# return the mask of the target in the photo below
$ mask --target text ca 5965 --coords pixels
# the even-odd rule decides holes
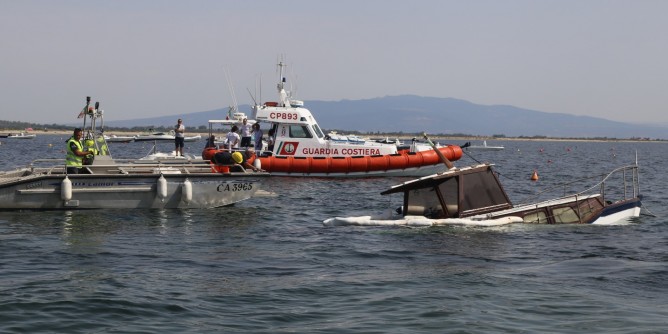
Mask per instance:
[[[249,191],[253,189],[253,183],[223,183],[225,184],[220,184],[217,188],[218,193],[219,192],[226,192],[230,191],[234,192],[243,191]]]

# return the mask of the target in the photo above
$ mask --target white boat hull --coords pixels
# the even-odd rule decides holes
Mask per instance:
[[[127,143],[132,142],[136,139],[135,138],[134,136],[111,136],[109,137],[105,137],[105,141],[109,143],[111,142],[120,143]]]
[[[172,135],[168,135],[164,134],[166,135],[138,135],[134,137],[134,141],[174,141],[176,136]],[[197,135],[193,136],[188,136],[184,137],[184,142],[192,142],[201,140],[201,136],[200,135]]]
[[[505,148],[502,146],[488,146],[485,140],[482,145],[468,145],[468,144],[463,147],[466,151],[497,151],[502,150]]]
[[[7,136],[7,138],[12,139],[32,139],[36,138],[36,135],[34,134],[30,134],[28,135],[11,135]]]
[[[504,147],[498,147],[486,146],[488,147],[480,146],[471,146],[464,149],[467,151],[499,151],[504,149]]]
[[[193,174],[101,175],[72,175],[66,176],[71,183],[71,192],[68,197],[63,194],[65,175],[42,175],[25,177],[14,180],[5,180],[0,186],[0,209],[96,209],[119,208],[211,208],[230,205],[251,198],[260,187],[260,177],[251,174],[241,175],[206,173]]]
[[[135,141],[167,141],[171,140],[173,141],[175,137],[171,135],[139,135],[135,136]]]
[[[637,206],[633,206],[616,212],[611,214],[606,215],[604,214],[597,218],[592,224],[599,225],[609,225],[618,224],[621,222],[626,222],[632,219],[640,216],[641,207],[641,203],[638,201]]]

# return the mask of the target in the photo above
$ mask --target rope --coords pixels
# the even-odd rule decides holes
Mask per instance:
[[[641,213],[639,214],[653,217],[657,217],[659,216],[651,212],[644,204],[641,209]],[[643,213],[643,210],[647,212]]]
[[[515,181],[516,180],[506,175],[499,172],[497,168],[495,168],[494,171],[498,176],[502,176],[509,180]],[[479,164],[483,164],[484,163],[480,161],[464,150],[464,154],[466,155],[477,163]],[[500,167],[501,169],[500,165],[497,165],[499,169]]]

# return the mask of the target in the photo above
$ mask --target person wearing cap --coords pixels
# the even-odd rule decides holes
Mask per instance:
[[[237,152],[231,153],[226,151],[222,151],[215,154],[212,160],[214,163],[222,165],[241,165],[246,169],[250,169],[254,171],[262,171],[249,163],[241,152]]]
[[[247,118],[243,118],[242,125],[240,126],[241,134],[241,142],[240,146],[243,148],[247,148],[247,147],[251,146],[251,138],[252,126],[247,122]]]
[[[183,123],[182,119],[178,119],[177,124],[175,127],[175,155],[178,156],[183,156],[184,139],[185,139],[184,133],[185,131],[185,127]]]
[[[92,154],[90,152],[83,150],[83,146],[81,142],[81,139],[83,135],[82,129],[76,127],[73,132],[73,136],[67,140],[66,159],[66,174],[80,174],[83,166],[83,158]]]

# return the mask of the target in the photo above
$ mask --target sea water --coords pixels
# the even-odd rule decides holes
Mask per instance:
[[[432,227],[428,228],[325,226],[321,222],[330,217],[375,214],[401,206],[401,197],[382,196],[378,193],[409,178],[340,179],[271,177],[262,184],[263,194],[230,207],[201,210],[109,210],[0,212],[0,333],[209,333],[213,332],[300,333],[663,333],[668,327],[668,179],[665,173],[668,144],[644,142],[610,142],[498,141],[506,150],[494,152],[474,152],[454,164],[461,166],[477,162],[493,162],[512,201],[519,201],[549,185],[577,176],[599,174],[617,166],[634,163],[637,151],[644,208],[641,218],[614,226],[571,225],[545,226],[515,224],[497,227]],[[35,140],[0,139],[0,170],[8,170],[37,158],[62,158],[67,136],[39,135]],[[139,157],[151,152],[153,143],[109,144],[116,157]],[[186,143],[186,152],[198,155],[204,142]],[[159,152],[174,150],[171,142],[158,143]],[[540,180],[529,181],[534,169]]]

